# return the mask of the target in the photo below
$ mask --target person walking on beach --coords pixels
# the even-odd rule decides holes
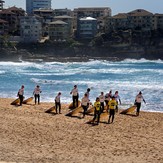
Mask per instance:
[[[107,92],[105,95],[105,102],[107,109],[108,111],[108,108],[109,110],[108,103],[112,97],[112,90],[110,90],[108,94]]]
[[[116,91],[113,97],[114,97],[117,103],[116,108],[116,112],[118,112],[118,104],[120,103],[121,105],[121,100],[119,95],[118,92],[119,91]]]
[[[22,85],[20,89],[19,88],[17,96],[19,97],[20,101],[20,106],[22,106],[22,104],[24,97],[24,85]]]
[[[108,123],[110,123],[110,120],[112,116],[112,124],[114,120],[115,111],[117,104],[117,102],[114,96],[113,96],[111,100],[110,100],[108,104],[109,106],[109,116]]]
[[[38,100],[38,104],[40,104],[40,93],[42,92],[39,85],[37,85],[33,92],[33,93],[35,100],[35,106]]]
[[[136,115],[139,116],[140,109],[141,107],[141,103],[143,99],[144,103],[146,103],[146,102],[142,95],[142,94],[141,90],[136,97],[135,100],[135,104],[137,108]]]
[[[74,87],[70,93],[71,95],[72,93],[73,105],[73,109],[77,107],[78,107],[78,101],[79,95],[77,85],[74,85]]]
[[[89,101],[87,93],[85,93],[84,96],[81,101],[81,105],[83,109],[83,118],[84,118],[87,110],[89,106]]]
[[[100,116],[101,112],[100,105],[101,107],[100,102],[100,101],[99,97],[97,97],[95,102],[94,105],[94,115],[93,122],[95,125],[95,121],[97,117],[97,123],[96,124],[98,125],[100,121]]]
[[[104,110],[104,103],[105,99],[104,92],[101,92],[101,95],[99,96],[100,102],[101,114]]]
[[[90,101],[89,97],[90,95],[90,88],[87,88],[86,95],[87,93],[87,97],[89,101],[88,103],[88,107],[89,109]]]
[[[59,92],[55,98],[55,107],[57,115],[58,113],[58,107],[59,109],[59,114],[61,114],[61,102],[60,98],[61,96],[61,92]]]

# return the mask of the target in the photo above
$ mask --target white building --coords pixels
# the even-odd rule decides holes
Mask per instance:
[[[42,21],[41,23],[42,19],[40,17],[34,16],[23,16],[21,17],[20,18],[20,30],[21,42],[25,42],[28,43],[33,42],[37,42],[41,40],[42,34]]]
[[[32,14],[34,9],[35,10],[42,8],[51,9],[51,0],[26,0],[26,10],[27,14]]]

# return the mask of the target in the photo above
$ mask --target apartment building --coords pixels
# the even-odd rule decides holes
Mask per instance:
[[[155,22],[154,20],[155,23],[155,29],[158,30],[163,30],[163,14],[155,14],[154,17]]]
[[[44,8],[49,9],[51,9],[51,0],[26,0],[26,10],[27,14],[33,14],[33,10],[42,9],[40,8],[46,9]]]
[[[25,15],[25,11],[23,9],[15,7],[11,7],[7,9],[2,9],[4,10],[0,11],[0,19],[7,21],[9,25],[9,34],[16,35],[20,35],[20,25],[19,21],[20,22],[19,18],[20,16],[24,16]]]
[[[24,17],[20,17],[20,24],[21,36],[20,34],[21,38],[21,42],[37,42],[41,40],[42,34],[42,18],[41,18],[38,16],[22,16]]]
[[[49,39],[53,41],[62,41],[67,39],[68,37],[69,39],[69,34],[68,23],[65,22],[60,20],[59,20],[49,23],[48,27]]]
[[[55,21],[60,20],[66,23],[67,23],[68,33],[69,36],[71,37],[73,34],[73,17],[67,15],[63,15],[61,16],[56,16],[52,19]]]
[[[0,35],[3,35],[8,34],[9,28],[8,22],[1,19],[0,20]]]
[[[76,30],[77,26],[77,20],[81,18],[90,17],[97,19],[97,20],[99,31],[102,30],[103,30],[104,26],[102,25],[104,25],[103,21],[103,17],[111,17],[111,8],[107,7],[92,7],[90,8],[76,8],[73,10],[74,14],[74,27]]]
[[[80,39],[90,39],[94,38],[97,33],[97,19],[90,17],[85,17],[87,18],[82,18],[78,19],[77,28],[77,38]]]
[[[57,16],[62,16],[67,15],[73,17],[73,11],[70,10],[70,9],[64,8],[66,9],[54,9],[54,15]]]
[[[135,30],[135,29],[139,30],[146,31],[154,30],[156,25],[155,24],[154,15],[152,13],[142,9],[138,9],[133,11],[132,11],[128,13],[120,13],[111,17],[105,19],[105,32],[107,33],[113,30],[120,30],[131,29]]]

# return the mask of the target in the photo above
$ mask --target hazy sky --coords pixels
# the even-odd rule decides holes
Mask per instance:
[[[123,13],[129,12],[136,9],[144,9],[153,13],[159,13],[163,14],[163,0],[52,0],[52,7],[53,9],[60,8],[65,8],[72,9],[80,7],[110,7],[112,10],[112,15],[114,15],[119,13]],[[5,8],[13,6],[20,7],[24,9],[26,9],[25,3],[26,5],[26,0],[5,0]]]

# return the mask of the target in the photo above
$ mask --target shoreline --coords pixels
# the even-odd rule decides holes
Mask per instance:
[[[21,107],[18,107],[11,105],[12,99],[4,98],[0,98],[0,129],[1,133],[0,146],[0,161],[9,162],[26,162],[30,163],[35,162],[47,162],[72,163],[74,162],[79,163],[83,163],[87,162],[92,163],[106,163],[110,162],[119,163],[136,163],[138,162],[145,163],[149,162],[162,163],[163,159],[163,141],[162,143],[163,136],[162,132],[163,124],[162,125],[163,114],[161,113],[140,112],[140,116],[116,114],[115,119],[113,124],[106,124],[108,116],[104,119],[101,118],[100,124],[96,127],[86,123],[94,117],[92,115],[88,115],[84,118],[80,118],[82,113],[80,113],[74,117],[69,117],[64,115],[69,111],[66,105],[63,105],[61,110],[62,114],[49,114],[44,112],[51,107],[53,103],[41,103],[40,105],[36,105],[32,102]]]

